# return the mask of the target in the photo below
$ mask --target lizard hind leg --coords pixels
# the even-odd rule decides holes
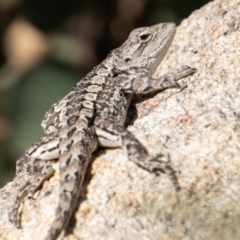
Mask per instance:
[[[32,146],[22,157],[18,159],[17,164],[17,174],[19,179],[18,183],[20,183],[15,196],[13,204],[14,206],[8,215],[9,221],[13,223],[16,227],[20,228],[21,226],[20,222],[21,208],[21,202],[26,195],[30,198],[32,198],[34,193],[37,191],[44,181],[48,179],[53,175],[54,171],[49,160],[56,158],[58,156],[58,152],[52,148],[51,151],[46,151],[47,144],[53,146],[57,146],[58,142],[55,140],[53,141],[45,136]],[[23,183],[20,182],[24,181]]]
[[[37,191],[43,182],[48,179],[53,175],[54,171],[51,165],[50,161],[46,160],[45,161],[41,161],[41,159],[35,159],[31,162],[34,164],[33,171],[30,176],[28,180],[17,190],[17,192],[16,196],[14,200],[14,208],[10,212],[8,217],[9,217],[10,222],[12,222],[17,228],[21,227],[20,223],[20,219],[21,211],[20,207],[22,199],[23,199],[27,194],[28,198],[33,198],[33,194]]]
[[[175,172],[168,162],[162,160],[160,156],[153,157],[149,155],[145,149],[141,144],[134,136],[134,135],[127,130],[124,126],[120,125],[115,125],[114,123],[102,124],[100,123],[96,129],[96,133],[98,137],[99,144],[105,147],[122,147],[125,153],[130,160],[134,162],[138,165],[147,170],[151,172],[157,172],[155,173],[162,172],[168,174],[172,181],[177,191],[180,189]]]
[[[180,188],[175,172],[168,162],[163,160],[160,155],[155,157],[150,156],[145,149],[141,144],[135,137],[133,137],[135,136],[122,126],[120,125],[116,127],[118,131],[122,138],[123,143],[123,147],[129,159],[148,171],[157,173],[162,172],[168,174],[176,190],[180,190]]]

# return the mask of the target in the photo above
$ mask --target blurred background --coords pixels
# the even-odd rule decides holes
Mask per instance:
[[[102,60],[106,57],[109,52],[120,45],[127,37],[130,32],[136,27],[152,25],[161,22],[171,21],[179,24],[181,20],[189,16],[191,12],[209,2],[208,0],[86,0],[0,0],[0,187],[13,178],[15,173],[15,165],[17,158],[27,150],[31,144],[38,140],[43,134],[40,124],[46,111],[56,102],[69,92],[76,82]]]

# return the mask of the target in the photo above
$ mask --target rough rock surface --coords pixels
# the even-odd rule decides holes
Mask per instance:
[[[239,206],[240,196],[240,71],[239,63],[240,55],[240,19],[240,0],[215,0],[196,11],[178,27],[175,39],[169,52],[162,63],[157,76],[184,63],[199,70],[193,75],[179,82],[188,86],[182,90],[176,89],[170,89],[158,94],[152,98],[141,103],[137,104],[138,118],[129,128],[148,150],[151,155],[162,153],[169,158],[173,167],[177,172],[178,179],[182,189],[177,193],[168,176],[164,174],[157,176],[140,168],[126,158],[121,149],[109,150],[104,150],[95,154],[93,163],[88,173],[88,178],[85,182],[86,190],[68,230],[64,240],[83,239],[129,240],[133,239],[160,240],[240,239],[240,210]],[[58,164],[54,163],[56,172],[53,178],[43,184],[43,188],[35,194],[35,199],[24,201],[22,219],[22,229],[17,229],[8,222],[7,215],[15,190],[14,186],[19,179],[8,184],[0,190],[0,240],[39,240],[44,237],[54,217],[58,196]]]

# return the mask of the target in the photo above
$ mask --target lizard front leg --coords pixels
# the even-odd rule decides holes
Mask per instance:
[[[58,148],[57,147],[59,143],[58,139],[47,137],[43,137],[28,150],[23,156],[18,159],[17,164],[17,175],[21,175],[25,174],[29,176],[28,180],[23,184],[19,187],[14,201],[14,205],[13,209],[9,212],[9,220],[16,226],[20,229],[20,203],[23,197],[27,194],[29,198],[32,198],[37,189],[41,186],[42,183],[53,175],[54,171],[49,160],[58,158],[59,156]]]
[[[154,157],[150,156],[140,142],[136,139],[132,133],[127,130],[124,126],[115,124],[111,122],[105,123],[99,122],[96,127],[96,133],[98,138],[99,144],[104,147],[122,147],[125,153],[130,160],[134,162],[138,165],[151,172],[163,172],[168,174],[171,178],[177,190],[180,189],[175,173],[171,166],[166,162],[162,160],[160,156]]]
[[[124,78],[120,79],[119,84],[122,88],[124,92],[130,92],[136,94],[147,94],[149,93],[161,91],[167,88],[174,87],[180,87],[180,85],[176,82],[179,80],[192,74],[196,72],[196,69],[192,68],[188,67],[190,66],[183,65],[182,67],[175,69],[172,71],[158,78],[145,77],[135,78],[135,77],[130,80]]]

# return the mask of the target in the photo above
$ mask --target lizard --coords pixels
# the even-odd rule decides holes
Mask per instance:
[[[66,229],[78,200],[92,153],[99,147],[106,147],[111,148],[122,147],[129,160],[151,172],[162,172],[168,174],[178,187],[177,179],[174,171],[168,162],[162,160],[160,156],[152,157],[134,136],[134,135],[125,128],[125,123],[128,110],[134,96],[140,96],[159,92],[171,87],[181,87],[176,81],[194,73],[196,69],[184,65],[165,74],[158,78],[153,78],[154,73],[167,52],[173,40],[177,26],[173,23],[161,23],[148,27],[138,28],[132,31],[126,41],[118,48],[112,51],[103,62],[98,65],[81,80],[73,88],[62,100],[52,106],[46,114],[41,124],[45,134],[42,138],[34,144],[16,162],[16,174],[27,174],[27,180],[18,188],[14,203],[9,214],[9,219],[16,227],[20,228],[21,202],[25,195],[32,199],[34,193],[41,187],[42,183],[51,177],[54,173],[50,160],[58,159],[60,171],[60,191],[58,205],[53,223],[44,239],[49,240],[56,240],[60,234]]]

